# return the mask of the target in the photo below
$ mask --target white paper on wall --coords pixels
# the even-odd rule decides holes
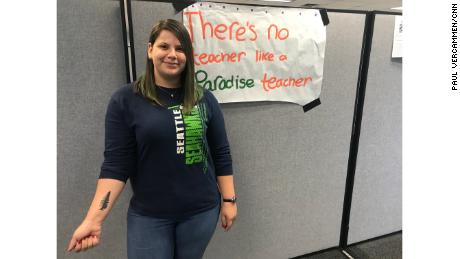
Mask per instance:
[[[396,15],[395,18],[394,37],[393,41],[392,58],[402,58],[402,44],[403,24],[403,20],[401,15]]]
[[[319,98],[322,83],[326,38],[326,30],[319,11],[304,9],[261,7],[200,2],[194,4],[183,10],[183,21],[191,36],[193,42],[196,77],[197,83],[212,91],[220,103],[258,101],[284,101],[304,105]]]

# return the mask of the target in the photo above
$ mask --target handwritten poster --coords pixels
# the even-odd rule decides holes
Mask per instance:
[[[198,83],[213,92],[220,103],[259,101],[283,101],[304,105],[319,98],[322,83],[326,38],[326,28],[323,24],[319,11],[303,9],[262,7],[199,2],[192,5],[183,10],[183,21],[191,36],[194,49],[195,76]]]

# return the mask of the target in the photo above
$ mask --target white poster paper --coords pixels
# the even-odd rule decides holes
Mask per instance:
[[[194,49],[195,76],[198,83],[211,91],[221,103],[259,101],[284,101],[304,105],[319,98],[322,83],[326,38],[326,28],[323,24],[320,12],[316,10],[246,6],[215,3],[200,2],[194,4],[183,10],[183,21],[191,36]]]

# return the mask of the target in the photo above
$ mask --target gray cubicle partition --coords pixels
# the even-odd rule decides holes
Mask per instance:
[[[337,246],[339,241],[344,191],[356,85],[364,24],[364,15],[329,13],[330,23],[327,28],[327,39],[321,105],[303,114],[301,106],[287,103],[267,102],[227,104],[222,105],[235,164],[235,181],[237,192],[240,198],[239,206],[239,217],[232,231],[227,234],[218,229],[206,253],[206,258],[257,258],[272,259],[289,258],[324,249]]]
[[[365,100],[357,161],[352,204],[350,215],[350,224],[348,242],[349,244],[358,242],[386,234],[402,230],[402,58],[391,59],[395,15],[376,15],[373,38],[372,52],[370,58]]]
[[[87,252],[67,257],[65,250],[73,232],[85,216],[93,197],[103,157],[104,135],[104,120],[106,107],[112,93],[126,81],[119,2],[107,0],[101,1],[86,0],[74,1],[58,0],[57,5],[57,258],[126,258],[126,247],[124,234],[126,230],[125,214],[129,198],[129,187],[120,197],[103,226],[102,245]]]
[[[339,240],[346,172],[356,85],[364,24],[364,15],[357,14],[329,13],[330,22],[327,28],[327,41],[321,105],[304,114],[301,106],[289,103],[269,102],[222,104],[233,156],[235,184],[239,199],[238,207],[239,211],[238,218],[232,230],[225,234],[219,225],[204,258],[287,258],[337,246]],[[80,254],[65,255],[65,249],[73,231],[84,217],[93,196],[103,156],[105,110],[110,95],[126,81],[119,1],[70,1],[58,0],[58,139],[57,188],[58,230],[57,250],[58,258],[126,258],[126,212],[131,191],[128,185],[103,225],[102,242],[100,246]],[[138,75],[144,70],[146,40],[151,27],[159,18],[178,18],[169,3],[151,3],[132,1],[132,9],[137,71]]]

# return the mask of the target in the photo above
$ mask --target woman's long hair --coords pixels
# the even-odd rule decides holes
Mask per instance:
[[[181,76],[181,81],[184,93],[183,112],[185,114],[189,113],[197,103],[203,97],[203,88],[199,86],[195,83],[194,74],[195,76],[193,50],[192,43],[188,32],[183,24],[173,19],[160,20],[154,27],[153,27],[149,37],[149,43],[153,44],[163,30],[167,30],[174,34],[180,42],[182,48],[183,48],[186,58],[186,64]],[[159,99],[155,82],[154,73],[154,66],[153,61],[149,59],[147,54],[146,66],[145,73],[139,77],[140,78],[134,82],[134,91],[147,99],[153,103],[162,106],[164,106]]]

